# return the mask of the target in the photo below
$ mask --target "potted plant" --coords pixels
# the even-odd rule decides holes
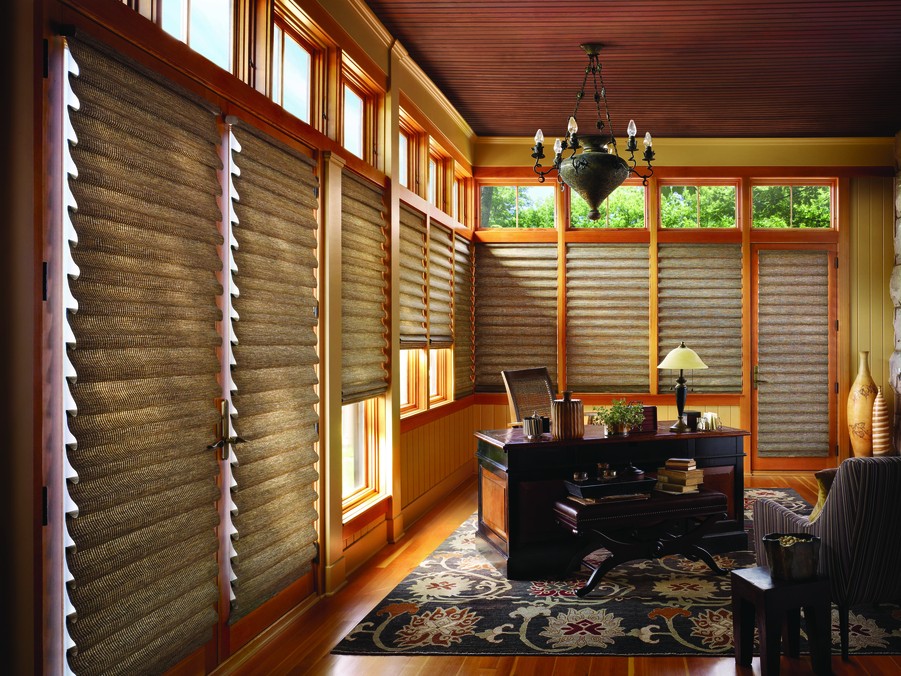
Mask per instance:
[[[594,416],[596,421],[605,425],[609,434],[627,435],[631,429],[641,426],[644,420],[644,406],[639,402],[627,403],[625,399],[614,399],[609,407],[596,407]]]

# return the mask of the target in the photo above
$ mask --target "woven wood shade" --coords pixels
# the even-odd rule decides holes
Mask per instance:
[[[427,293],[427,229],[425,215],[406,205],[401,203],[400,214],[399,297],[399,331],[401,348],[428,348],[427,315],[428,302]]]
[[[475,246],[475,390],[479,392],[504,392],[501,370],[512,370],[544,366],[548,369],[552,382],[556,382],[557,339],[557,247],[552,244],[506,244],[480,243]]]
[[[68,490],[78,509],[67,516],[67,529],[75,544],[68,549],[69,596],[77,614],[69,617],[68,630],[76,646],[68,651],[69,666],[78,674],[162,672],[211,639],[217,618],[217,456],[206,447],[214,441],[220,338],[216,330],[219,262],[219,137],[215,114],[183,91],[85,38],[69,42],[81,75],[70,80],[81,106],[70,115],[78,140],[71,153],[79,174],[70,184],[78,207],[72,218],[79,239],[72,256],[82,272],[70,285],[79,307],[69,320],[75,341],[68,354],[77,375],[70,389],[79,409],[68,425],[76,441],[68,446],[68,459],[78,476]]]
[[[567,389],[583,392],[649,392],[649,252],[647,244],[571,244],[566,247],[567,371]]]
[[[826,251],[762,250],[759,254],[758,277],[758,365],[761,382],[758,392],[758,409],[757,450],[760,457],[825,456],[829,454],[829,408],[830,384],[828,375],[829,347],[828,277],[829,255]]]
[[[660,244],[658,258],[658,358],[662,359],[682,341],[699,355],[709,369],[692,371],[685,374],[690,392],[742,392],[742,302],[741,298],[742,264],[741,245],[685,244]],[[660,372],[659,391],[670,389],[676,379]]]
[[[429,347],[434,348],[449,348],[453,346],[453,293],[454,247],[453,233],[447,228],[432,222],[429,229],[428,268],[428,305]]]
[[[474,343],[473,302],[474,283],[473,278],[473,244],[468,240],[459,236],[454,236],[454,321],[453,325],[454,337],[454,391],[456,399],[472,394],[474,385],[474,360],[473,347]]]
[[[387,227],[383,190],[345,169],[342,176],[342,401],[346,404],[377,396],[387,391],[389,374],[387,369],[388,333],[387,295],[388,291]]]
[[[233,609],[229,622],[234,622],[310,571],[316,543],[316,482],[318,402],[317,385],[317,239],[315,162],[245,125],[233,129],[242,151],[234,157],[241,174],[233,179],[238,198],[234,205],[238,220],[233,236],[237,246],[233,255],[238,269],[233,278],[240,292],[233,302],[236,311],[233,379],[237,388],[232,398],[236,409],[234,430],[247,441],[236,446],[237,465],[233,466],[235,515]]]

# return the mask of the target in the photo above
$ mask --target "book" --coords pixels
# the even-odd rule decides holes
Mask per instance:
[[[633,493],[631,494],[625,494],[611,495],[594,498],[586,498],[570,495],[568,499],[579,504],[586,505],[591,505],[610,502],[633,500],[642,500],[649,499],[651,493]]]
[[[693,485],[702,483],[704,478],[704,472],[702,469],[690,470],[678,470],[662,468],[658,468],[657,473],[657,478],[672,483],[677,483],[685,485]]]
[[[696,469],[696,461],[692,458],[668,458],[665,463],[665,468],[669,469],[684,470],[692,470]]]
[[[697,485],[690,486],[675,484],[667,482],[658,481],[655,486],[655,490],[675,494],[682,494],[698,492],[699,489]]]

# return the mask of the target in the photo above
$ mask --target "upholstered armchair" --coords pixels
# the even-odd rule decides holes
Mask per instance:
[[[849,632],[848,612],[850,606],[869,603],[901,601],[901,479],[901,457],[848,458],[839,467],[819,515],[811,522],[808,517],[795,514],[775,502],[766,499],[758,500],[753,507],[755,546],[759,565],[767,565],[762,539],[768,533],[803,532],[821,537],[819,573],[829,576],[833,601],[838,606],[842,655],[845,660],[848,656]]]

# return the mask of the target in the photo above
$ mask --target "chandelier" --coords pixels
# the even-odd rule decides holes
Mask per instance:
[[[540,162],[544,157],[544,136],[541,128],[536,132],[531,157],[535,159],[534,170],[542,184],[550,171],[557,171],[557,179],[563,190],[564,184],[577,192],[589,205],[588,219],[597,220],[601,217],[597,207],[631,174],[641,178],[644,186],[653,174],[652,162],[655,157],[650,133],[645,133],[643,159],[646,166],[639,168],[635,159],[637,129],[634,120],[630,120],[627,129],[628,140],[626,150],[630,153],[628,162],[619,156],[616,139],[613,133],[599,58],[601,44],[592,43],[580,45],[589,57],[582,85],[577,94],[575,108],[568,122],[566,135],[553,143],[554,158],[552,167],[544,168]],[[598,133],[581,137],[577,136],[578,127],[576,117],[581,102],[584,96],[589,74],[592,80],[597,118],[595,125]]]

